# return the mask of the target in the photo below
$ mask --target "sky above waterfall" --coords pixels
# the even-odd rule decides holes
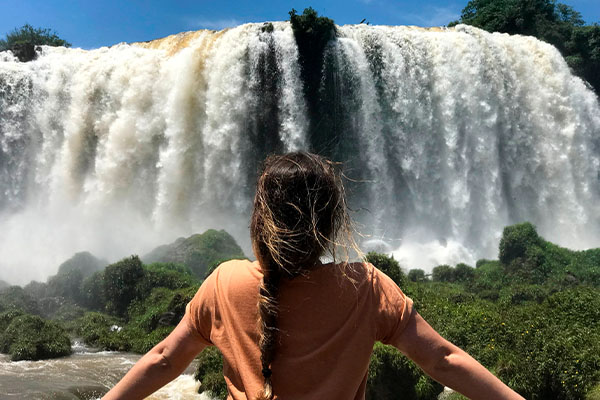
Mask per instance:
[[[364,19],[371,24],[388,25],[441,26],[459,18],[461,11],[468,1],[424,0],[418,1],[396,0],[339,0],[317,1],[276,1],[268,0],[234,1],[180,0],[174,2],[154,0],[104,0],[100,1],[62,0],[0,0],[0,36],[27,23],[37,27],[51,28],[74,46],[87,49],[108,46],[121,42],[146,41],[189,30],[208,29],[218,30],[250,22],[279,21],[288,19],[288,13],[293,7],[300,12],[311,5],[320,14],[331,18],[338,24],[357,24]],[[600,0],[562,0],[581,13],[586,23],[600,22]]]

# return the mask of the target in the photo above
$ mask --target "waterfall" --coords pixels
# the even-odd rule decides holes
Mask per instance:
[[[345,164],[350,200],[367,248],[377,243],[394,252],[405,268],[429,268],[438,263],[474,262],[479,257],[495,257],[502,227],[525,220],[533,222],[545,238],[572,248],[600,247],[600,108],[597,97],[580,79],[573,76],[556,48],[533,38],[485,32],[462,24],[450,30],[356,25],[338,27],[338,37],[327,45],[323,57],[321,84],[316,98],[305,96],[299,51],[289,22],[274,22],[272,31],[261,24],[247,24],[228,30],[188,32],[145,43],[122,44],[91,50],[44,47],[37,60],[20,64],[8,51],[0,54],[0,278],[17,284],[46,277],[75,252],[85,250],[112,260],[134,253],[143,254],[156,245],[209,228],[227,229],[249,253],[248,224],[254,181],[260,161],[269,153],[303,149],[321,153]]]

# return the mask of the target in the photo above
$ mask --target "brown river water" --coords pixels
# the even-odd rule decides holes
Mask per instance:
[[[97,399],[119,380],[141,356],[136,354],[115,352],[99,352],[75,342],[73,348],[74,352],[71,356],[57,359],[38,361],[25,361],[11,362],[8,356],[0,353],[0,400],[33,399],[72,400],[83,399],[88,400]],[[193,379],[195,365],[194,362],[182,375],[147,399],[160,400],[174,399],[181,400],[212,400],[204,394],[200,395],[196,392],[200,384]]]

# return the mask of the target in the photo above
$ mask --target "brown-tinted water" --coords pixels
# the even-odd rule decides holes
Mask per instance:
[[[101,396],[121,378],[141,356],[136,354],[115,352],[97,352],[75,344],[74,349],[74,354],[68,357],[58,359],[38,361],[25,361],[11,362],[7,355],[0,354],[0,400],[19,399],[53,399],[58,400],[97,399]],[[198,382],[193,380],[194,363],[181,376],[159,391],[152,395],[149,399],[209,400],[208,396],[197,394]]]

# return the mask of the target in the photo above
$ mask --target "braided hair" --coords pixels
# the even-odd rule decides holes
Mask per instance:
[[[335,261],[338,234],[344,231],[344,235],[338,235],[350,241],[351,248],[357,248],[352,239],[352,229],[345,201],[345,196],[340,174],[336,171],[335,164],[317,155],[303,152],[269,156],[265,161],[258,181],[250,227],[253,249],[262,270],[263,276],[259,290],[258,313],[259,341],[264,387],[254,400],[272,400],[274,395],[271,379],[272,371],[271,366],[276,353],[278,325],[278,306],[281,277],[293,277],[317,265],[321,256],[328,251]]]

